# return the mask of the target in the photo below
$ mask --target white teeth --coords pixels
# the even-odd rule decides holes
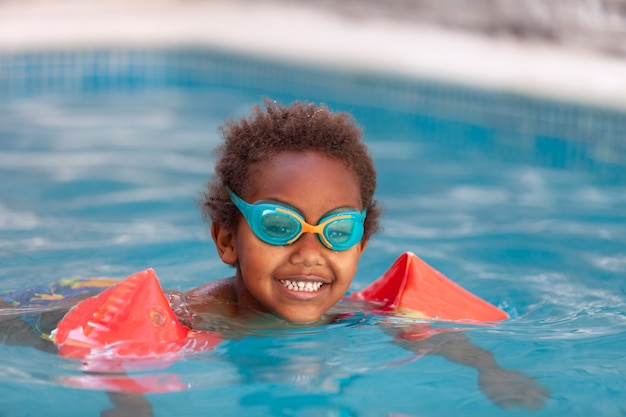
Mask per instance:
[[[284,280],[280,280],[281,284],[290,290],[295,291],[315,292],[319,290],[323,284],[322,282],[312,282]]]

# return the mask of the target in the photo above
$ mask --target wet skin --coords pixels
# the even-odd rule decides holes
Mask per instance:
[[[334,251],[325,247],[315,234],[305,233],[293,244],[286,246],[273,246],[263,242],[255,236],[245,219],[241,217],[234,231],[217,224],[212,224],[212,234],[220,257],[227,264],[236,265],[237,271],[234,277],[208,284],[190,291],[186,295],[191,312],[216,312],[227,316],[243,318],[258,313],[268,313],[287,322],[303,324],[316,322],[345,295],[357,270],[357,265],[367,243],[362,242],[345,251]],[[308,223],[315,225],[330,211],[343,207],[351,207],[359,211],[363,209],[360,195],[359,182],[356,176],[343,162],[316,152],[282,152],[254,167],[251,177],[255,180],[242,193],[241,197],[250,203],[260,200],[272,200],[285,203],[298,209]],[[309,287],[310,291],[294,290],[301,283]]]

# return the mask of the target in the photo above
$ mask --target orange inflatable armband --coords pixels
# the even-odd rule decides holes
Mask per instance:
[[[418,318],[451,321],[495,322],[509,318],[507,313],[480,298],[458,285],[430,266],[414,254],[409,251],[400,256],[392,266],[377,280],[364,289],[350,295],[349,299],[382,303],[380,309],[384,311],[396,311]]]
[[[67,313],[58,325],[53,335],[53,340],[58,345],[60,355],[72,358],[96,358],[100,356],[108,358],[146,358],[159,357],[163,355],[210,350],[222,340],[218,334],[201,331],[193,331],[180,323],[173,312],[153,270],[149,269],[130,276],[96,296],[84,300]]]

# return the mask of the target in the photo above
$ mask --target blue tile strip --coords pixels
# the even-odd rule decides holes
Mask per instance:
[[[303,98],[313,101],[323,100],[376,108],[392,109],[417,115],[426,123],[434,118],[459,121],[458,146],[462,145],[468,136],[462,130],[484,125],[499,132],[499,142],[510,140],[518,147],[522,141],[534,149],[542,143],[542,149],[552,149],[554,153],[537,155],[537,159],[548,158],[551,164],[559,164],[558,158],[565,157],[563,153],[579,155],[579,159],[566,157],[569,164],[589,164],[590,142],[596,152],[600,141],[606,153],[602,166],[625,166],[626,159],[626,113],[618,110],[541,99],[515,94],[475,89],[425,80],[417,80],[351,70],[331,70],[246,57],[219,51],[196,48],[166,49],[107,49],[29,52],[0,54],[0,101],[47,94],[80,94],[119,90],[219,87],[244,89],[258,92],[259,96],[278,94],[288,95],[295,91]]]

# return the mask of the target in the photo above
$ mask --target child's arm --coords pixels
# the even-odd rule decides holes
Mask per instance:
[[[48,334],[55,328],[57,323],[66,313],[69,308],[59,308],[30,313],[32,320],[28,321],[24,319],[26,315],[13,311],[17,309],[10,305],[7,309],[0,309],[0,343],[9,345],[28,346],[32,346],[45,351],[56,351],[54,345],[42,335]]]
[[[78,290],[67,295],[56,293],[49,287],[38,287],[31,289],[0,294],[0,343],[11,345],[32,346],[48,352],[56,352],[56,348],[47,337],[56,327],[59,322],[71,308],[81,301],[100,290],[100,286],[86,286],[84,290]],[[62,284],[61,288],[70,291],[69,284]]]
[[[509,318],[507,313],[474,295],[449,279],[412,253],[408,252],[401,255],[396,261],[381,277],[364,289],[352,294],[348,298],[376,303],[385,311],[404,310],[423,318],[436,318],[452,322],[460,322],[467,320],[478,322],[496,322]],[[410,327],[385,327],[386,332],[394,334],[396,344],[420,354],[427,353],[441,355],[450,361],[471,367],[478,371],[478,385],[485,395],[502,408],[521,407],[533,410],[541,408],[544,404],[549,393],[548,389],[542,386],[535,380],[517,371],[504,369],[497,364],[492,353],[471,343],[465,334],[453,329],[436,329],[424,324],[415,324]]]
[[[37,335],[32,327],[22,319],[21,315],[17,314],[8,314],[9,310],[0,310],[0,343],[8,345],[30,346],[34,346],[41,342],[41,338]]]
[[[405,329],[401,330],[396,329],[395,343],[409,350],[421,353],[440,355],[452,362],[471,367],[478,371],[478,386],[487,397],[497,405],[503,408],[512,408],[519,407],[531,410],[537,410],[543,407],[549,395],[549,389],[539,384],[537,380],[529,377],[516,370],[504,369],[496,362],[493,353],[471,343],[467,335],[459,331],[444,331],[423,340],[424,327],[420,327],[415,333]]]
[[[101,417],[153,417],[153,411],[152,406],[145,396],[141,394],[114,392],[106,392],[114,408],[103,410],[101,413]]]

